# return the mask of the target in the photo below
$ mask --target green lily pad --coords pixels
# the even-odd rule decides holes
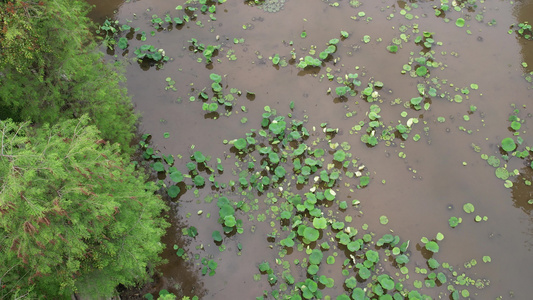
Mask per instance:
[[[367,279],[371,276],[371,272],[368,268],[364,267],[360,268],[358,272],[359,276],[363,279]]]
[[[210,79],[215,82],[219,83],[221,81],[222,77],[219,75],[215,73],[211,73],[210,75]]]
[[[413,98],[410,100],[411,104],[416,105],[414,106],[419,105],[420,105],[421,101],[422,103],[423,98],[421,97],[417,97]]]
[[[234,216],[233,215],[229,215],[224,217],[224,225],[228,227],[234,227],[236,224],[236,220]]]
[[[327,189],[324,193],[324,195],[326,199],[326,200],[331,201],[335,199],[336,193],[331,189]]]
[[[357,241],[352,241],[347,244],[347,246],[348,250],[352,252],[358,251],[361,247],[361,243]]]
[[[518,131],[521,127],[521,123],[516,121],[513,121],[511,124],[511,128],[516,131]]]
[[[274,171],[277,177],[279,178],[283,178],[285,176],[286,172],[286,171],[283,166],[279,166],[277,167],[276,167],[275,171]]]
[[[178,183],[183,181],[184,179],[184,178],[183,174],[179,171],[175,171],[170,174],[170,179],[174,182]]]
[[[218,231],[213,231],[212,236],[213,240],[217,242],[221,242],[222,240],[222,236],[220,232]]]
[[[370,261],[374,263],[377,263],[379,260],[379,253],[373,250],[368,250],[365,254],[366,258]]]
[[[306,239],[312,242],[318,240],[320,232],[314,228],[310,227],[306,227],[304,230],[303,234]]]
[[[325,229],[327,226],[327,222],[326,218],[322,217],[318,218],[314,218],[313,221],[313,226],[317,229]]]
[[[449,221],[448,219],[448,223],[449,223],[451,228],[453,228],[457,227],[457,224],[458,226],[460,222],[461,224],[461,219],[456,217],[450,217]]]
[[[347,288],[352,289],[356,287],[357,285],[357,281],[354,276],[352,276],[348,278],[345,281],[346,287],[349,287]]]
[[[336,91],[337,96],[343,96],[347,94],[350,90],[351,89],[347,86],[340,86],[335,88],[335,93]]]
[[[345,159],[346,155],[344,151],[342,150],[337,150],[339,151],[335,152],[334,156],[334,160],[341,162],[343,162]]]
[[[205,180],[202,176],[198,175],[196,176],[195,176],[193,180],[194,184],[198,187],[206,185],[205,184]]]
[[[370,180],[369,177],[370,176],[361,176],[360,179],[360,186],[363,187],[367,186],[368,185]]]
[[[192,226],[187,229],[187,235],[191,237],[196,237],[198,234],[197,228],[193,226]]]
[[[234,143],[235,148],[239,149],[237,150],[241,150],[245,148],[246,148],[247,144],[246,140],[243,138],[241,138],[237,140]]]
[[[434,258],[430,258],[429,260],[428,258],[428,266],[433,269],[435,269],[439,267],[440,265],[440,263],[436,260]]]
[[[399,264],[404,264],[408,262],[409,262],[409,258],[405,255],[403,254],[396,256],[396,262]]]
[[[447,282],[447,279],[445,274],[441,272],[440,271],[437,275],[437,279],[443,284]]]
[[[504,185],[506,188],[511,188],[513,186],[513,182],[509,180],[505,180]]]
[[[502,167],[500,167],[496,169],[495,172],[496,177],[497,177],[503,180],[507,180],[508,179],[510,175],[506,168]]]
[[[428,71],[426,67],[425,66],[421,66],[416,69],[416,74],[421,77],[426,75]]]
[[[174,184],[167,189],[167,193],[169,196],[169,197],[173,198],[177,197],[180,192],[180,188]]]
[[[323,252],[317,249],[313,249],[309,257],[309,261],[312,265],[313,264],[317,265],[321,263],[323,256]]]
[[[378,276],[378,281],[384,289],[389,290],[390,290],[394,289],[395,285],[394,281],[390,276],[386,274],[381,274],[383,275]]]
[[[467,203],[463,205],[463,209],[466,213],[470,213],[474,212],[475,209],[473,204],[469,203]]]
[[[165,171],[165,167],[164,167],[163,163],[159,162],[155,162],[153,165],[154,170],[158,172],[162,172]]]
[[[516,145],[513,139],[508,137],[509,138],[504,138],[501,142],[501,146],[503,150],[508,152],[516,149]]]
[[[268,262],[264,261],[266,262],[260,263],[258,267],[261,272],[265,272],[271,269],[271,267],[270,267]]]
[[[280,60],[279,54],[275,54],[275,55],[272,59],[272,63],[275,65],[279,64]]]
[[[425,244],[425,248],[429,251],[434,252],[432,253],[437,253],[439,250],[439,246],[436,242],[432,241],[429,241],[429,242]]]
[[[487,159],[487,163],[492,166],[497,168],[498,167],[500,166],[500,159],[495,156],[491,156]]]
[[[199,151],[195,151],[193,155],[194,160],[199,163],[202,163],[206,161],[206,158],[203,154],[203,153]]]
[[[308,272],[310,275],[314,275],[318,273],[319,269],[318,265],[312,264],[308,267]]]

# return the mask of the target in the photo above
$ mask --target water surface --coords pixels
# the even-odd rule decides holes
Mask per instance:
[[[197,11],[198,17],[182,26],[164,26],[164,30],[156,30],[151,23],[152,15],[184,16],[184,12],[174,9],[184,1],[92,1],[96,7],[92,17],[101,22],[106,15],[140,30],[130,38],[127,55],[118,49],[109,59],[125,60],[128,88],[138,111],[142,114],[142,131],[152,134],[153,145],[164,154],[183,155],[173,166],[183,171],[193,151],[200,150],[207,156],[224,158],[225,171],[218,181],[239,180],[231,172],[236,159],[224,141],[244,137],[249,130],[259,128],[265,105],[276,109],[281,116],[290,112],[289,103],[294,100],[293,119],[307,120],[306,128],[320,130],[321,122],[340,130],[332,141],[351,144],[350,152],[367,167],[372,182],[367,188],[350,191],[354,186],[336,185],[337,199],[360,200],[361,204],[342,213],[354,216],[351,226],[360,229],[365,222],[378,237],[392,231],[411,243],[411,266],[428,267],[420,249],[422,237],[433,238],[439,231],[445,236],[435,257],[442,262],[448,262],[461,274],[490,283],[481,289],[466,285],[472,299],[516,298],[527,299],[531,293],[533,225],[529,200],[533,198],[533,190],[523,179],[532,180],[531,159],[510,158],[508,170],[518,169],[521,175],[509,178],[515,185],[507,189],[480,154],[501,156],[500,140],[513,135],[508,118],[517,107],[524,122],[519,131],[525,145],[531,146],[531,85],[522,76],[533,67],[532,42],[507,32],[513,24],[533,19],[532,1],[507,2],[473,1],[477,5],[437,17],[434,8],[440,1],[360,1],[360,7],[351,6],[355,1],[321,1],[287,1],[280,12],[268,13],[242,1],[230,1],[216,6],[216,21]],[[204,201],[205,197],[228,191],[214,189],[209,182],[195,194],[193,187],[173,202],[171,212],[174,223],[164,240],[168,249],[162,254],[170,262],[160,268],[164,277],[157,287],[167,289],[180,297],[197,295],[202,299],[250,299],[272,290],[264,275],[254,282],[258,264],[265,260],[273,266],[281,248],[278,243],[267,238],[271,230],[270,219],[260,222],[241,212],[236,213],[243,221],[244,232],[226,237],[223,242],[227,249],[221,253],[211,238],[212,230],[223,230],[217,222],[218,206]],[[367,113],[372,104],[379,105],[384,126],[405,124],[409,118],[419,118],[406,141],[397,138],[370,148],[359,139],[364,129],[355,133],[352,128],[361,121],[368,123]],[[217,119],[203,111],[198,95],[203,88],[211,86],[210,73],[222,74],[225,95],[231,87],[242,91],[227,117],[219,107]],[[419,51],[430,51],[413,40],[425,31],[433,33],[433,56],[439,67],[429,69],[430,74],[426,79],[401,73],[403,65],[420,56]],[[417,84],[438,79],[445,97],[431,97],[429,110],[417,110],[403,104],[418,95]],[[171,59],[160,68],[141,66],[135,61],[133,50],[144,43],[163,49]],[[319,68],[297,69],[298,59],[306,56],[316,46],[316,56],[333,37],[341,40],[333,57]],[[346,73],[358,73],[363,84],[356,96],[336,97],[337,78],[329,82],[326,72],[342,79]],[[340,272],[343,258],[320,271],[335,279],[335,287],[322,289],[323,294],[335,297],[346,290]],[[211,64],[196,61],[203,56],[190,50],[192,37],[207,45],[221,45]],[[378,102],[367,103],[360,93],[370,80],[384,82]],[[194,259],[194,255],[216,259],[218,267],[214,276],[201,276],[201,259]],[[424,288],[419,291],[429,295],[449,297],[445,287]],[[397,53],[391,53],[385,48],[405,33],[408,42],[402,41]],[[191,260],[185,262],[175,254],[174,244],[186,249]],[[274,66],[269,58],[276,54],[290,62],[286,67]],[[181,229],[190,226],[198,228],[197,238],[184,237]],[[260,205],[254,216],[268,209],[265,195],[256,195]],[[447,223],[451,216],[463,217],[463,223],[452,229]],[[466,214],[461,207],[468,201],[475,206],[474,214]],[[290,261],[306,255],[294,249],[285,259]],[[172,77],[177,91],[165,90],[167,77]],[[405,285],[424,277],[412,271]],[[293,274],[305,279],[305,270],[292,266]],[[142,30],[148,34],[145,43],[135,38]],[[454,24],[459,17],[467,21],[462,29]],[[464,265],[475,258],[479,264],[469,269]],[[474,216],[488,216],[488,221],[474,222]],[[378,218],[387,215],[389,223],[381,226]],[[455,95],[462,95],[463,102],[448,101]],[[482,256],[491,256],[491,263],[482,263]],[[325,135],[313,131],[310,140]],[[349,32],[349,38],[341,39],[340,31]],[[399,272],[393,267],[387,266],[385,272]],[[365,34],[371,37],[369,44],[362,41]],[[290,63],[292,49],[297,60]],[[478,84],[479,90],[470,89],[471,84]],[[239,193],[233,193],[234,200],[239,202]],[[414,134],[420,134],[420,140],[413,141]],[[459,90],[468,87],[468,96]],[[234,43],[234,39],[244,39],[244,43]],[[475,20],[482,13],[482,22]],[[402,14],[412,14],[412,20]],[[242,125],[241,117],[249,121]],[[302,30],[308,35],[301,39]]]

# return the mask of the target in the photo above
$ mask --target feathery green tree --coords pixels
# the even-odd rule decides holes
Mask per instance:
[[[78,120],[65,120],[54,126],[44,125],[37,130],[24,123],[16,123],[9,120],[0,122],[0,282],[0,298],[26,294],[44,296],[50,299],[69,298],[73,292],[93,297],[111,295],[118,284],[131,285],[147,279],[147,269],[160,262],[158,255],[164,246],[160,241],[167,225],[161,215],[166,206],[159,196],[154,194],[156,188],[152,182],[146,184],[145,174],[137,171],[134,165],[121,155],[118,145],[108,143],[102,140],[96,127],[89,124],[89,118],[85,115]]]
[[[123,85],[124,79],[116,68],[103,61],[101,53],[90,31],[92,24],[86,15],[90,7],[85,1],[73,0],[47,0],[39,1],[5,0],[0,2],[0,118],[11,118],[17,121],[30,121],[38,123],[55,123],[62,119],[77,118],[86,113],[101,132],[104,139],[120,143],[123,151],[131,153],[130,142],[133,136],[137,116],[132,113],[132,104]]]

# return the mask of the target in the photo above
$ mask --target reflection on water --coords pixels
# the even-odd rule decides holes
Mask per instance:
[[[530,217],[533,204],[529,202],[533,202],[533,189],[532,185],[533,179],[533,170],[529,165],[520,169],[520,176],[517,176],[513,182],[512,193],[512,197],[515,207],[519,208]],[[533,221],[533,217],[531,220]]]
[[[524,242],[529,249],[533,249],[533,216],[531,213],[533,206],[533,189],[532,185],[533,179],[533,169],[530,165],[530,161],[528,161],[526,166],[520,169],[520,176],[517,176],[513,182],[512,195],[513,205],[517,208],[521,209],[527,216],[525,217],[520,217],[520,219],[525,221],[527,228],[522,232],[530,237]]]
[[[191,247],[190,241],[186,241],[181,238],[182,230],[188,226],[176,215],[177,205],[173,205],[169,213],[169,217],[168,221],[171,223],[171,227],[167,230],[167,234],[163,237],[162,242],[167,246],[161,255],[169,262],[157,269],[163,274],[162,280],[158,282],[153,291],[165,289],[176,295],[187,296],[191,297],[195,295],[200,297],[204,296],[207,292],[203,285],[202,281],[199,277],[199,268],[194,262],[194,260],[187,262],[177,254],[179,248],[188,249]],[[178,249],[175,249],[175,244]]]
[[[526,20],[529,24],[533,24],[533,0],[521,0],[523,1],[518,1],[515,7],[514,12],[517,18],[517,23],[526,22]],[[523,61],[527,63],[528,67],[523,69],[526,72],[533,72],[533,40],[526,40],[522,38],[518,40],[522,48],[521,53],[523,57]]]
[[[100,24],[106,20],[106,19],[110,19],[114,18],[116,12],[118,12],[119,8],[124,4],[125,0],[86,0],[93,8],[91,12],[88,15],[95,23]]]
[[[533,182],[533,169],[530,167],[531,157],[524,167],[520,169],[520,174],[513,183],[512,192],[513,205],[521,210],[529,216],[524,219],[528,220],[528,229],[525,230],[525,234],[529,235],[529,239],[525,241],[525,242],[529,249],[533,249],[533,217],[531,213],[533,206],[533,187],[530,182]],[[527,21],[529,24],[533,24],[533,0],[524,0],[518,1],[513,13],[517,18],[516,22],[518,23]],[[533,72],[533,40],[526,40],[518,37],[519,43],[522,48],[520,52],[523,58],[523,62],[527,63],[527,67],[523,67],[523,72],[526,73]],[[532,97],[530,93],[528,97],[530,101]]]

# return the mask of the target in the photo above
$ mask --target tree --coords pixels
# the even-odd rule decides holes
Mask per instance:
[[[121,86],[125,80],[120,74],[120,70],[104,62],[90,31],[92,24],[86,15],[90,7],[86,2],[75,0],[33,1],[7,0],[0,3],[0,119],[11,118],[17,121],[30,121],[40,123],[54,123],[66,118],[77,118],[86,113],[102,133],[104,139],[120,143],[123,151],[132,152],[129,144],[133,136],[137,116],[132,113],[132,105],[125,88]]]
[[[118,145],[107,143],[101,138],[95,126],[89,126],[89,117],[83,116],[78,120],[66,120],[54,126],[44,125],[37,130],[24,123],[16,123],[9,120],[0,122],[0,281],[4,286],[0,291],[0,298],[32,293],[54,299],[69,298],[72,292],[93,296],[110,296],[118,284],[132,285],[147,278],[146,270],[160,262],[158,255],[164,246],[159,241],[167,224],[160,215],[166,207],[163,201],[153,192],[157,189],[152,182],[145,184],[147,178],[121,154]]]

